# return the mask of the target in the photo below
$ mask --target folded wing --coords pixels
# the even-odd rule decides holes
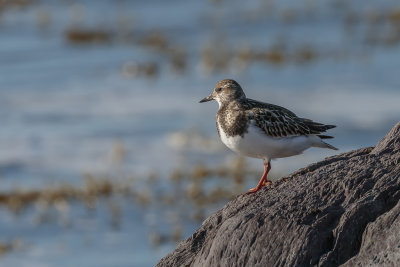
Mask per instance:
[[[317,135],[337,126],[331,125],[327,125],[313,121],[309,119],[297,117],[294,113],[289,110],[279,106],[248,99],[247,105],[248,105],[247,109],[250,117],[254,119],[258,127],[262,129],[268,136],[275,137],[296,136],[313,134]],[[330,138],[330,136],[321,135],[320,139]]]

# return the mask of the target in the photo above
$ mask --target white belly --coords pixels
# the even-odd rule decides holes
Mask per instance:
[[[287,157],[300,154],[305,150],[312,146],[318,137],[312,135],[306,136],[276,137],[270,137],[268,136],[252,122],[249,127],[247,133],[245,133],[243,137],[239,136],[232,137],[228,136],[223,132],[222,128],[218,125],[221,139],[222,141],[227,147],[241,155],[250,157],[266,159],[268,161],[274,158],[278,158]]]

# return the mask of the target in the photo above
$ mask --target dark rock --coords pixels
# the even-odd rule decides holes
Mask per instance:
[[[302,169],[274,183],[273,188],[266,188],[252,195],[242,195],[231,201],[223,208],[204,221],[202,225],[191,237],[180,243],[176,250],[162,259],[157,266],[331,266],[343,265],[348,266],[400,266],[400,122],[380,142],[375,148],[365,148],[331,157]]]

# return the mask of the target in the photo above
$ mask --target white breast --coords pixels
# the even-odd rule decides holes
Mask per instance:
[[[261,129],[256,126],[254,121],[252,120],[249,126],[248,131],[243,137],[239,136],[227,136],[218,123],[218,126],[221,140],[227,147],[239,154],[245,156],[270,160],[274,158],[278,158],[287,157],[300,154],[314,143],[318,137],[313,135],[305,136],[301,136],[279,137],[281,138],[267,136]]]

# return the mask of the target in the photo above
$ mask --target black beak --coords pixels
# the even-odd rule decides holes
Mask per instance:
[[[212,95],[210,95],[206,97],[199,101],[199,103],[207,102],[213,100],[214,99]]]

